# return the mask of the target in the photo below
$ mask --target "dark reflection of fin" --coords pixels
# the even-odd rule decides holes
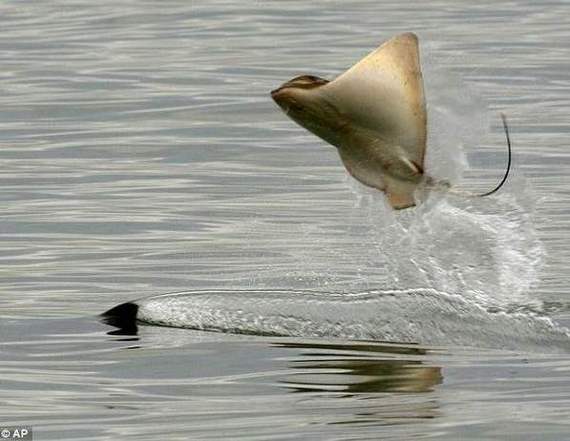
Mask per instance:
[[[112,308],[100,315],[102,322],[115,327],[119,329],[107,332],[110,335],[137,335],[138,330],[137,321],[137,314],[139,306],[134,303],[127,302]]]
[[[374,344],[364,344],[357,342],[351,342],[344,344],[334,344],[287,342],[275,342],[274,346],[303,349],[298,359],[292,361],[290,367],[296,371],[280,383],[295,392],[344,392],[349,396],[354,393],[372,393],[399,392],[416,393],[432,391],[443,379],[440,366],[426,366],[422,361],[416,360],[415,356],[425,355],[428,350],[417,347]],[[431,414],[425,417],[432,418]]]

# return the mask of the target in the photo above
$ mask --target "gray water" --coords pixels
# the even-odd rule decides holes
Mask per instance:
[[[297,332],[287,336],[239,335],[141,325],[137,336],[115,335],[96,315],[127,300],[171,292],[214,290],[228,296],[227,307],[269,292],[360,295],[381,290],[436,290],[484,311],[502,310],[488,325],[496,335],[513,331],[509,318],[551,323],[557,337],[570,322],[570,275],[568,114],[570,109],[570,5],[566,2],[397,2],[355,1],[85,2],[5,2],[0,5],[0,103],[1,293],[0,424],[32,424],[35,440],[268,439],[364,440],[369,439],[563,440],[570,438],[570,356],[545,344],[529,344],[526,337],[503,349],[474,334],[406,343],[351,339],[342,334]],[[498,111],[508,114],[515,151],[514,173],[506,188],[496,197],[475,201],[432,194],[421,208],[394,215],[381,199],[348,179],[334,149],[290,122],[270,100],[268,92],[292,76],[307,73],[333,78],[389,37],[411,29],[420,36],[430,115],[428,170],[468,190],[490,189],[500,178],[506,158]],[[317,327],[327,316],[327,305],[309,318]],[[229,317],[222,301],[220,324]],[[283,301],[279,305],[286,319],[289,306]],[[437,327],[418,330],[423,337]]]

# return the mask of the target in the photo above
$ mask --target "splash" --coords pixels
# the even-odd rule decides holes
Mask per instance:
[[[370,224],[370,244],[381,260],[387,264],[387,287],[428,288],[443,292],[458,294],[485,307],[494,306],[504,307],[511,304],[537,301],[532,296],[532,288],[538,281],[544,258],[544,249],[533,226],[531,209],[522,196],[528,195],[523,186],[519,186],[518,194],[514,192],[504,192],[495,198],[481,199],[438,194],[430,194],[416,210],[396,213],[390,211],[376,200],[378,195],[368,193],[358,209]]]

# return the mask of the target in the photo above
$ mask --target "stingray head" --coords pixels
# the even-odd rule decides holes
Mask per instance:
[[[322,92],[321,88],[330,82],[317,76],[303,75],[290,80],[271,92],[272,98],[287,115],[297,123],[334,146],[339,146],[339,137],[346,122],[337,109]]]
[[[385,192],[393,208],[405,208],[415,205],[414,192],[423,179],[424,160],[427,134],[426,123],[427,119],[417,37],[412,33],[405,33],[390,39],[330,82],[317,77],[307,75],[294,78],[272,92],[272,97],[287,115],[297,123],[336,147],[348,172],[363,184]]]

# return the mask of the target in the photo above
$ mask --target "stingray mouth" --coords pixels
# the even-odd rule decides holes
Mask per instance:
[[[298,113],[302,112],[304,108],[293,96],[292,89],[295,89],[288,86],[284,86],[279,88],[272,91],[271,94],[272,99],[276,102],[281,109],[287,114],[291,111]]]
[[[271,96],[274,101],[278,104],[280,105],[280,104],[284,99],[284,92],[283,94],[284,87],[280,87],[276,89],[271,91]]]

